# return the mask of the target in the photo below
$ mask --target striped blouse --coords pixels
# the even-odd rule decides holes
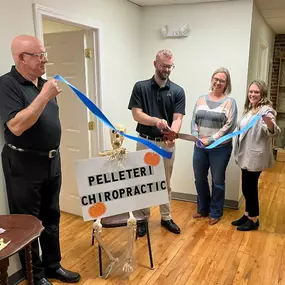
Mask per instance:
[[[193,116],[191,124],[191,133],[197,137],[202,138],[209,138],[209,142],[212,143],[221,137],[225,135],[234,131],[236,127],[237,119],[237,108],[235,100],[232,97],[228,96],[225,97],[219,101],[212,101],[207,94],[199,97],[194,108],[193,112]],[[224,144],[229,142],[232,140],[228,140]]]

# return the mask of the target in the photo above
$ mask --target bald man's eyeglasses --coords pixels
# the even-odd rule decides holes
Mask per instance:
[[[28,55],[30,56],[37,57],[41,60],[43,60],[47,58],[47,52],[39,53],[35,53],[23,52],[22,54]]]

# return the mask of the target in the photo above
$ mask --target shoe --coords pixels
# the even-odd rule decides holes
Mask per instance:
[[[176,234],[180,234],[180,228],[174,223],[172,219],[170,220],[161,220],[161,226],[162,226],[168,230],[169,231]]]
[[[52,283],[48,280],[46,278],[42,278],[34,281],[34,285],[52,285]]]
[[[234,226],[239,226],[243,224],[249,219],[248,216],[244,215],[242,217],[237,220],[234,221],[230,224]]]
[[[213,218],[211,217],[209,221],[209,225],[214,225],[219,222],[220,218]]]
[[[237,227],[237,230],[242,231],[244,231],[257,230],[259,226],[259,220],[256,221],[258,222],[254,222],[250,219],[247,220],[249,221],[247,221],[243,224]]]
[[[52,270],[48,269],[46,270],[46,274],[48,278],[58,279],[59,280],[66,283],[77,283],[80,279],[81,277],[79,273],[74,272],[67,270],[62,267],[61,267],[56,270]]]
[[[195,212],[192,216],[194,219],[205,218],[203,217],[208,217],[208,215],[197,213],[199,212]]]
[[[142,237],[146,235],[146,228],[144,223],[140,224],[138,224],[137,227],[137,233],[139,237]]]

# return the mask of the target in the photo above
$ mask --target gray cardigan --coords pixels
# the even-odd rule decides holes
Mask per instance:
[[[243,134],[241,134],[241,139],[239,142],[239,137],[236,137],[234,144],[234,154],[235,160],[237,164],[241,169],[245,169],[249,171],[262,171],[267,168],[273,167],[274,163],[273,151],[272,146],[272,138],[277,137],[281,131],[273,119],[274,127],[274,132],[270,133],[267,127],[262,118],[260,118],[253,127]],[[262,115],[269,113],[275,114],[275,111],[269,106],[263,106],[258,112],[257,114]],[[240,129],[240,122],[241,118],[238,123],[238,129]]]

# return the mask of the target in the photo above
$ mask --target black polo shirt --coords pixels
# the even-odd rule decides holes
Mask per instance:
[[[168,79],[166,85],[161,89],[152,76],[152,79],[137,82],[134,87],[132,93],[131,97],[129,102],[128,109],[136,108],[140,108],[143,112],[152,117],[156,117],[167,121],[169,126],[171,126],[173,119],[173,113],[180,113],[185,115],[185,93],[182,87],[174,83]],[[149,126],[143,125],[138,123],[136,130],[139,134],[147,135],[153,137],[162,137],[160,130],[155,126]]]
[[[5,142],[13,145],[19,148],[44,151],[48,151],[59,147],[61,136],[61,128],[59,118],[59,113],[58,106],[54,98],[49,101],[36,123],[32,127],[28,129],[19,136],[15,136],[9,129],[6,124],[10,120],[15,117],[16,114],[30,105],[35,98],[37,97],[46,81],[42,77],[38,78],[38,88],[32,82],[27,80],[18,72],[14,66],[13,66],[10,72],[0,77],[0,115],[1,119],[4,124],[4,134]]]

